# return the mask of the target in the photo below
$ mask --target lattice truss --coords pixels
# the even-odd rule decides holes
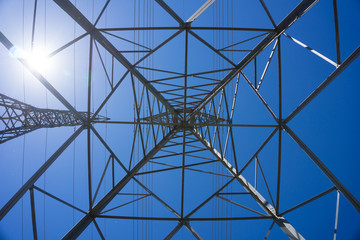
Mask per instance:
[[[315,98],[334,81],[344,75],[342,71],[355,64],[360,53],[358,33],[342,31],[350,23],[355,29],[360,19],[340,18],[353,13],[348,3],[329,1],[304,0],[297,3],[286,1],[235,1],[231,0],[177,1],[164,0],[104,1],[35,0],[4,3],[0,36],[2,65],[0,105],[1,123],[1,181],[6,183],[1,187],[0,234],[19,239],[21,235],[29,238],[72,239],[160,238],[232,239],[271,239],[340,238],[353,237],[359,227],[360,192],[355,183],[356,158],[335,159],[328,147],[317,142],[318,132],[307,135],[306,116],[314,121],[328,118],[321,107],[311,110]],[[48,60],[53,66],[51,70],[39,70],[20,51],[33,50],[45,45]],[[320,159],[295,132],[304,133],[311,145],[330,153]],[[331,89],[330,99],[342,91]],[[14,99],[27,99],[23,103]],[[352,113],[346,112],[349,119]]]
[[[71,126],[82,125],[83,122],[79,119],[72,113],[69,111],[65,111],[49,109],[40,109],[16,100],[6,96],[0,93],[1,121],[2,127],[0,133],[0,143],[3,143],[9,140],[39,128],[49,128],[63,126]],[[78,112],[84,119],[87,119],[87,112]],[[107,120],[101,116],[97,116],[93,119],[100,120]],[[90,113],[89,118],[94,117]]]

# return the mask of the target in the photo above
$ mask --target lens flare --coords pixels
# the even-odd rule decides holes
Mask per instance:
[[[10,49],[10,52],[11,56],[15,57],[15,58],[24,60],[27,62],[31,69],[35,70],[43,74],[50,68],[49,60],[47,56],[46,52],[38,48],[34,48],[31,52],[27,52],[15,46]]]

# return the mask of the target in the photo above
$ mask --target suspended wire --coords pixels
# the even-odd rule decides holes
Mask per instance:
[[[46,26],[47,21],[47,0],[45,0],[44,15],[44,47],[46,51],[47,43],[47,35],[46,37],[47,31],[46,32],[47,24]],[[44,194],[43,199],[43,208],[44,210],[43,215],[44,223],[44,227],[43,232],[44,230],[43,236],[45,240],[46,238],[46,197]],[[44,163],[47,159],[48,143],[48,128],[46,128],[45,131],[45,142],[44,159]],[[45,98],[46,106],[47,110],[49,108],[48,97],[48,91],[46,87],[45,89]],[[44,173],[44,178],[43,187],[46,192],[46,170]]]
[[[108,86],[106,80],[106,78],[104,78],[105,92],[105,96],[109,95],[108,94]],[[107,23],[108,17],[108,11],[106,7],[105,14],[105,26],[107,29],[108,25]],[[105,127],[105,142],[107,142],[108,132],[108,125],[106,122]],[[105,238],[107,235],[107,230],[106,219],[103,220],[104,224],[104,232]],[[105,147],[104,152],[104,162],[106,165],[107,157],[107,150]],[[108,115],[108,105],[106,102],[105,107],[105,116],[107,119]],[[106,177],[104,180],[104,195],[106,194],[107,184]],[[107,66],[107,55],[108,57],[107,51],[105,51],[105,66]]]
[[[31,53],[33,50],[34,45],[35,31],[36,21],[37,5],[37,0],[34,0],[33,18],[32,27],[31,45]]]
[[[75,205],[75,188],[76,168],[76,138],[73,142],[73,160],[72,165],[73,163],[72,182],[72,204]],[[75,110],[77,108],[76,93],[76,43],[74,43],[73,48],[73,98],[74,106]],[[73,38],[77,37],[76,36],[76,23],[74,20],[73,29]],[[75,209],[73,209],[73,226],[75,223]],[[73,132],[75,132],[76,131],[76,127],[74,125]],[[75,3],[75,7],[77,7],[77,1],[75,0],[74,5]]]
[[[231,16],[231,27],[234,27],[234,4],[233,0],[231,0],[231,7],[230,5],[231,12],[230,10]],[[230,221],[229,231],[230,233],[229,239],[231,240],[232,238],[232,221]],[[234,42],[234,33],[235,32],[231,31],[231,44],[235,43]],[[230,151],[230,157],[231,159],[235,159],[234,153],[232,152],[236,150],[234,148],[233,151]],[[231,51],[231,60],[234,61],[234,53],[235,52]],[[232,204],[230,204],[230,210],[229,208],[230,213],[230,217],[232,217]],[[234,84],[232,84],[231,87],[231,92],[235,94],[234,91]],[[233,193],[232,188],[232,183],[230,186],[230,190],[229,192]],[[230,194],[230,199],[232,202],[232,194]],[[230,48],[233,49],[233,48],[234,47]]]
[[[135,0],[134,3],[133,22],[134,29],[136,26],[136,13],[137,1]],[[137,133],[135,132],[137,128],[136,129],[135,112],[135,103],[133,103],[133,122],[135,123],[134,126],[134,138],[135,138]],[[135,220],[132,220],[133,232],[133,239],[135,239]],[[135,51],[137,46],[133,45],[133,51],[134,49],[133,57],[135,63],[136,54]],[[135,205],[138,203],[136,203],[132,205],[133,216],[135,216]],[[133,40],[135,43],[136,39],[136,31],[133,31]],[[135,192],[135,182],[133,181],[132,187],[133,187],[132,191]],[[136,152],[138,152],[135,149],[135,154],[133,157],[134,159],[136,155],[137,156]],[[134,202],[135,200],[135,198],[133,194],[132,199]],[[129,160],[132,161],[132,159]],[[134,140],[135,142],[135,139]]]
[[[94,161],[93,162],[92,159],[94,155],[94,143],[93,134],[90,133],[90,132],[87,134],[90,134],[91,156],[90,159],[90,167],[91,165],[90,175],[93,176],[94,174],[94,165],[93,167]],[[91,93],[91,103],[90,102],[87,104],[91,104],[91,110],[93,113],[94,111],[94,87],[93,87],[91,82],[90,81]],[[94,0],[92,0],[92,6],[91,13],[92,17],[92,22],[94,22],[94,16],[95,4]],[[91,225],[91,239],[93,239],[94,235],[94,225]],[[94,41],[96,40],[94,40],[90,42],[90,45],[94,44]],[[90,183],[88,184],[91,184],[91,180]],[[90,57],[92,57],[91,55]],[[90,61],[92,61],[91,59]],[[90,74],[92,74],[91,72]],[[90,47],[91,49],[91,46]],[[91,199],[90,200],[91,202]]]
[[[155,26],[154,25],[154,3],[155,2],[151,1],[151,23],[151,27]],[[153,217],[153,199],[151,196],[150,201],[150,217]],[[154,31],[151,31],[151,41],[150,48],[153,49],[154,45]],[[150,239],[153,239],[153,223],[151,220],[150,225]],[[151,174],[150,184],[151,188],[152,190],[153,188],[154,176]],[[150,67],[153,68],[154,68],[154,56],[151,56],[151,63]],[[151,74],[152,74],[151,79],[154,79],[154,71],[152,71]],[[151,168],[150,170],[153,170],[153,166],[151,165],[150,164]],[[154,147],[156,143],[154,141]],[[153,101],[155,101],[155,96],[154,99]]]
[[[21,180],[23,186],[24,183],[24,178],[25,158],[25,148],[26,140],[26,136],[24,133],[23,137],[22,156],[22,175]],[[23,0],[22,13],[22,38],[22,42],[23,48],[24,50],[25,42],[25,0]],[[21,238],[24,239],[24,208],[23,197],[21,200]],[[24,102],[26,101],[25,84],[25,78],[24,65],[22,68],[23,92],[23,98]]]

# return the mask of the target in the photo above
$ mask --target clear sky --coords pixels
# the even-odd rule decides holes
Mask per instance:
[[[115,155],[115,160],[94,132],[85,130],[72,142],[47,171],[35,182],[35,204],[38,239],[60,239],[85,215],[42,193],[41,189],[86,212],[89,208],[88,154],[90,154],[92,195],[95,205],[127,174],[117,161],[131,168],[169,132],[160,126],[141,125],[141,132],[135,124],[114,123],[120,121],[129,123],[158,114],[166,115],[165,106],[149,91],[145,90],[138,76],[131,77],[126,68],[115,59],[79,25],[52,0],[37,0],[35,24],[33,29],[34,1],[0,1],[0,31],[23,53],[31,56],[31,48],[38,59],[51,53],[78,37],[83,38],[42,62],[33,65],[76,110],[95,112],[110,93],[114,92],[99,113],[113,123],[93,123],[94,128]],[[271,113],[284,119],[316,89],[336,68],[337,54],[334,19],[333,1],[324,0],[317,3],[280,36],[280,41],[273,41],[244,68],[238,82],[236,77],[225,87],[226,101],[223,92],[219,92],[201,111],[229,120],[232,105],[235,101],[232,123],[240,125],[232,127],[232,137],[227,138],[228,127],[200,127],[196,129],[218,152],[222,152],[231,165],[240,169],[251,159],[250,165],[241,173],[271,205],[281,213],[333,187],[332,183],[285,130],[281,131],[281,160],[280,189],[278,186],[279,131],[275,132],[264,148],[257,154],[258,162],[251,158],[278,125]],[[153,0],[111,0],[96,26],[104,37],[126,58],[130,65],[136,64],[138,73],[151,83],[173,107],[183,112],[184,84],[192,88],[187,91],[187,108],[192,108],[252,50],[274,27],[260,1],[217,0],[191,24],[192,32],[180,31],[178,23]],[[136,179],[157,196],[151,195],[132,179],[103,211],[111,210],[101,215],[128,217],[132,216],[160,218],[156,221],[101,218],[95,220],[106,239],[162,239],[177,226],[176,216],[155,198],[161,199],[177,212],[185,216],[231,179],[229,171],[190,132],[186,132],[186,158],[182,156],[184,139],[182,129],[140,171]],[[356,199],[360,199],[359,155],[360,113],[359,76],[360,60],[356,59],[323,91],[290,121],[286,124],[348,189]],[[263,239],[272,224],[272,219],[227,221],[223,218],[260,217],[266,213],[249,194],[225,194],[246,192],[236,179],[195,213],[190,223],[194,230],[205,239]],[[34,173],[79,127],[40,129],[9,141],[0,145],[0,209],[4,206],[16,192]],[[0,93],[40,108],[68,110],[0,43]],[[302,207],[283,215],[305,239],[333,239],[337,199],[337,191],[332,192]],[[337,2],[338,11],[341,63],[360,45],[360,2],[355,0]],[[0,239],[32,239],[30,196],[28,191],[23,197],[0,222]],[[337,239],[360,239],[360,214],[340,193]],[[264,0],[275,24],[279,24],[301,1]],[[184,22],[203,5],[205,0],[166,0],[166,2]],[[95,23],[107,0],[71,1],[91,23]],[[101,239],[93,222],[81,235],[79,239]],[[288,239],[276,223],[270,233],[268,239]],[[183,226],[173,239],[192,239],[192,234]],[[165,27],[161,30],[120,30],[120,28]],[[91,82],[89,92],[89,54],[92,50]],[[145,173],[164,169],[179,165],[176,169],[149,174]],[[182,174],[182,163],[199,165],[187,167]],[[204,221],[204,218],[221,218],[222,221]],[[138,63],[152,49],[157,51]],[[281,75],[281,99],[279,99],[279,75]],[[205,74],[198,73],[222,69],[226,70]],[[217,27],[223,30],[210,30],[203,27]],[[250,211],[238,206],[240,204],[257,212]],[[168,39],[160,49],[155,48]],[[260,98],[268,104],[266,109]],[[182,195],[182,178],[185,186]],[[230,32],[226,27],[237,29]]]

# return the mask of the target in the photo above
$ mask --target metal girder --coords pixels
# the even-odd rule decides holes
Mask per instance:
[[[236,169],[232,167],[232,165],[214,148],[211,145],[206,139],[204,139],[198,131],[194,129],[190,130],[195,136],[207,149],[213,153],[216,157],[236,179],[243,187],[254,199],[267,214],[274,219],[275,222],[288,237],[293,240],[301,240],[305,239],[284,217],[278,216],[275,209],[248,181],[240,174],[238,174]]]
[[[197,18],[209,7],[216,1],[214,0],[208,0],[191,16],[186,22],[186,23],[190,23],[192,22]]]
[[[313,6],[319,0],[303,0],[300,4],[287,15],[277,26],[274,31],[270,32],[254,49],[239,62],[234,69],[225,76],[218,85],[214,87],[208,95],[204,99],[204,100],[199,103],[194,110],[190,115],[190,117],[200,110],[213,98],[242,70],[247,65],[261,52],[279,36],[288,28],[299,18]]]
[[[68,0],[55,0],[53,1],[60,6],[64,11],[86,31],[92,35],[94,40],[101,44],[104,48],[137,78],[138,78],[141,83],[163,104],[170,111],[174,114],[177,114],[177,111],[173,107],[153,86],[126,58],[122,55],[110,41],[105,38],[101,32],[97,30],[95,26]]]
[[[164,240],[168,240],[172,239],[173,236],[181,229],[184,224],[184,222],[179,222],[177,226],[164,238]]]
[[[187,229],[192,233],[195,238],[199,240],[203,240],[203,239],[193,228],[189,223],[189,222],[186,221],[184,224]]]
[[[56,98],[78,118],[83,122],[85,123],[86,119],[67,101],[50,83],[46,80],[44,76],[35,69],[31,67],[31,65],[27,59],[17,57],[17,61],[18,59],[32,74],[35,77],[53,94]],[[16,49],[16,47],[11,43],[9,39],[7,39],[5,35],[0,31],[0,42],[7,48],[9,52],[17,50]]]
[[[138,162],[136,166],[134,166],[132,170],[127,172],[127,174],[115,185],[113,189],[106,194],[78,223],[61,239],[76,239],[86,228],[93,220],[95,216],[100,214],[101,212],[111,201],[125,186],[135,175],[163,146],[177,133],[177,128],[173,128],[158,144],[145,155],[143,159]]]
[[[172,9],[162,0],[155,0],[167,13],[168,11],[168,14],[172,16],[172,18],[176,20],[179,23],[180,27],[184,25],[184,21],[172,10],[174,9]]]
[[[82,131],[84,128],[84,126],[82,126],[74,132],[64,143],[43,165],[37,170],[34,174],[16,193],[4,206],[0,211],[0,222],[3,218],[12,208],[22,197],[35,183],[42,175],[52,164],[62,153],[72,142]]]

